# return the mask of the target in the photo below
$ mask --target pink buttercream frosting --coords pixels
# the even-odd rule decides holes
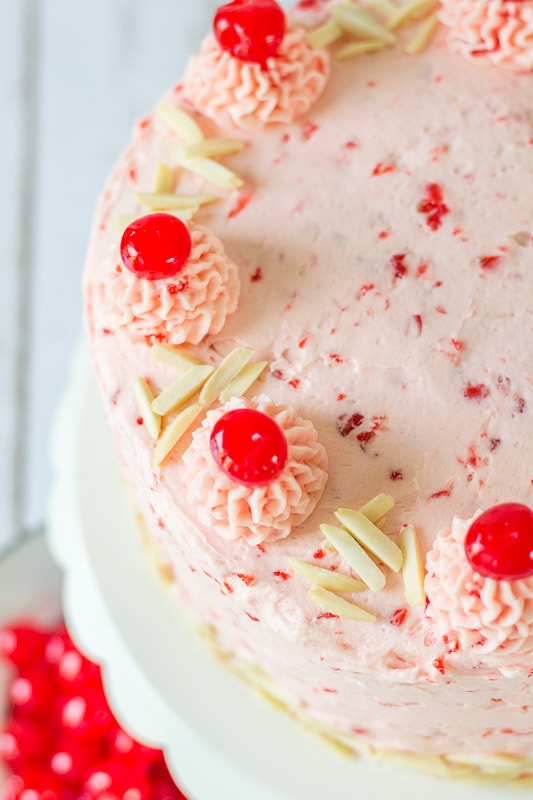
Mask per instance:
[[[451,49],[472,61],[481,61],[522,71],[533,70],[533,3],[528,0],[441,0],[440,21],[449,28],[448,41]]]
[[[310,48],[303,29],[289,28],[276,56],[268,60],[266,70],[257,64],[244,62],[234,57],[220,47],[213,35],[206,36],[201,52],[190,60],[184,83],[184,94],[195,107],[223,127],[234,127],[246,130],[259,129],[271,123],[289,123],[306,113],[316,101],[324,89],[329,72],[329,60],[327,52]]]
[[[192,244],[191,254],[183,269],[175,276],[159,280],[140,278],[122,266],[100,284],[101,302],[107,307],[110,321],[115,327],[124,329],[133,337],[166,342],[173,345],[185,343],[198,344],[209,334],[216,334],[221,330],[228,315],[236,310],[239,293],[239,278],[236,266],[228,259],[220,240],[204,227],[193,224],[190,229]]]
[[[183,457],[186,468],[185,479],[190,489],[190,494],[201,522],[213,529],[223,538],[233,540],[243,538],[251,545],[284,538],[311,514],[322,494],[327,480],[327,456],[324,448],[318,441],[315,429],[311,422],[299,417],[290,406],[276,406],[267,396],[263,395],[250,401],[236,397],[221,408],[208,412],[204,424],[193,434],[193,442]],[[210,452],[210,434],[216,422],[228,411],[238,408],[254,408],[272,417],[282,429],[287,440],[288,456],[285,468],[275,480],[266,486],[252,487],[238,483],[221,470],[215,462]]]
[[[429,602],[427,613],[437,624],[440,634],[449,641],[457,643],[461,650],[469,650],[481,654],[525,653],[533,650],[533,577],[511,581],[486,578],[475,572],[465,556],[464,541],[474,517],[468,520],[454,518],[451,529],[440,532],[427,556],[427,572],[425,586]]]

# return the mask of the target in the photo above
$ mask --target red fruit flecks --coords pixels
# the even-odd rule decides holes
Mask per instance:
[[[463,396],[468,399],[472,399],[477,400],[485,399],[490,393],[490,389],[484,384],[468,384],[463,391]]]
[[[518,503],[505,503],[493,507],[484,512],[474,520],[465,538],[465,551],[467,558],[474,570],[482,576],[499,580],[513,580],[525,578],[533,575],[533,511],[526,506]]]
[[[223,415],[214,426],[210,439],[210,446],[213,457],[220,468],[237,482],[251,486],[263,486],[276,479],[285,466],[288,454],[287,442],[284,433],[276,422],[266,414],[253,409],[236,409]]]
[[[341,415],[337,420],[337,429],[341,436],[346,437],[356,428],[361,426],[365,418],[365,416],[357,412],[349,416],[345,414]]]
[[[44,652],[48,638],[47,634],[28,624],[19,624],[6,627],[0,630],[0,657],[6,659],[19,669],[29,664],[36,659],[42,656]]]
[[[176,216],[161,212],[146,215],[132,222],[123,233],[120,245],[122,261],[127,268],[139,278],[155,280],[171,277],[181,270],[190,256],[192,248],[191,236],[187,225]]]
[[[449,213],[449,209],[444,202],[442,188],[437,184],[433,183],[427,185],[425,190],[424,199],[419,203],[418,208],[419,212],[426,215],[426,222],[429,228],[434,231],[438,230],[442,223],[442,217]]]
[[[215,15],[213,26],[215,36],[221,48],[242,61],[260,64],[264,69],[269,58],[276,56],[285,34],[286,24],[284,11],[275,0],[235,0],[220,7]]]

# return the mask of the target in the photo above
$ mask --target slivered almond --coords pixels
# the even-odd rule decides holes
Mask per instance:
[[[238,374],[247,363],[253,354],[253,349],[245,347],[238,347],[226,356],[213,373],[203,387],[200,395],[199,402],[206,408],[211,405]]]
[[[365,551],[352,536],[352,535],[342,528],[327,524],[321,524],[320,528],[323,534],[364,582],[372,591],[378,591],[384,587],[386,580],[384,574]]]
[[[365,516],[357,511],[345,508],[340,508],[334,514],[340,522],[355,538],[365,549],[395,572],[399,571],[402,565],[403,557],[400,548]]]
[[[153,460],[154,465],[160,465],[166,458],[178,443],[181,438],[186,432],[200,413],[204,410],[202,404],[194,404],[183,410],[165,429],[158,442],[154,451]]]
[[[255,382],[269,363],[266,361],[261,361],[247,364],[224,389],[219,396],[219,401],[223,404],[230,400],[233,396],[242,397]]]
[[[160,103],[156,109],[159,115],[169,126],[174,132],[178,134],[183,141],[189,144],[200,142],[205,138],[202,130],[192,116],[183,110],[170,104]]]
[[[199,391],[213,372],[213,367],[204,365],[192,366],[152,401],[152,410],[159,415],[163,416],[175,410],[185,403]]]
[[[314,586],[309,590],[309,594],[313,602],[320,608],[339,617],[361,621],[375,621],[376,617],[371,613],[351,602],[319,586]]]
[[[379,14],[387,20],[392,15],[397,11],[397,6],[390,0],[366,0],[367,6],[375,10]]]
[[[294,558],[290,558],[289,561],[293,569],[308,580],[317,585],[329,590],[342,593],[359,592],[366,590],[366,585],[361,581],[355,579],[348,575],[304,562]]]
[[[395,36],[387,28],[382,25],[372,16],[359,7],[354,5],[342,4],[332,6],[332,12],[333,18],[345,32],[366,39],[376,39],[391,44],[395,41]]]
[[[436,32],[439,25],[439,20],[436,14],[433,14],[420,23],[416,32],[407,43],[404,50],[408,55],[414,55],[423,51],[428,45]]]
[[[200,176],[214,184],[228,190],[238,188],[244,185],[244,181],[233,172],[223,165],[209,158],[197,157],[193,157],[189,158],[185,156],[183,147],[179,146],[174,148],[173,155],[176,160],[183,168]]]
[[[369,40],[365,41],[361,41],[348,44],[343,47],[338,49],[335,54],[337,59],[342,60],[378,51],[384,48],[384,43],[376,40]]]
[[[201,157],[214,158],[237,153],[241,151],[245,146],[244,141],[233,139],[222,139],[212,138],[196,143],[188,144],[183,147],[183,153],[186,158],[195,157]]]
[[[151,405],[154,397],[153,393],[145,379],[141,377],[137,377],[133,379],[132,386],[133,394],[147,431],[151,439],[158,440],[161,428],[161,416],[152,410]]]
[[[381,493],[377,495],[364,505],[358,509],[359,512],[369,519],[372,523],[376,524],[389,511],[394,507],[394,501],[391,495]]]
[[[328,539],[323,539],[320,545],[320,549],[324,550],[328,552],[337,552],[335,548],[332,544]]]
[[[174,174],[172,169],[165,163],[159,163],[156,169],[153,184],[153,194],[169,194],[173,192],[174,186]]]
[[[403,25],[410,24],[415,21],[423,18],[432,12],[437,8],[438,4],[437,0],[412,0],[412,2],[407,3],[397,8],[396,12],[390,16],[387,24],[390,30],[394,30]]]
[[[184,351],[166,345],[154,344],[151,349],[151,354],[153,359],[158,362],[183,371],[193,366],[198,366],[202,364],[200,360],[190,355]]]
[[[179,210],[196,208],[217,201],[219,198],[213,195],[179,195],[171,193],[143,193],[139,192],[134,195],[137,202],[154,210]]]
[[[402,572],[404,581],[405,593],[408,604],[412,607],[424,605],[426,598],[424,587],[424,579],[425,575],[424,562],[420,546],[416,532],[412,525],[408,525],[400,531],[399,538],[399,542],[403,557],[403,563]]]
[[[344,30],[332,17],[323,24],[308,32],[306,36],[308,44],[315,49],[324,48],[336,41],[344,35]]]
[[[165,213],[171,214],[175,216],[184,221],[191,221],[199,210],[198,206],[185,209],[167,209]]]

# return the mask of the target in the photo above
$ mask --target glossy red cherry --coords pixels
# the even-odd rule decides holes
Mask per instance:
[[[288,451],[285,435],[277,423],[268,415],[253,409],[237,409],[224,414],[215,424],[210,437],[210,447],[213,457],[220,468],[237,482],[251,486],[261,486],[272,482],[282,471],[286,463]]]
[[[117,760],[108,760],[94,766],[87,771],[83,785],[84,791],[95,800],[101,797],[117,796],[119,798],[126,796],[132,800],[147,800],[151,796],[149,783],[147,779],[133,770],[130,763],[124,763]]]
[[[22,623],[17,625],[13,625],[0,629],[0,657],[7,659],[15,666],[20,669],[24,667],[43,655],[48,639],[48,635],[42,631],[29,624]]]
[[[533,576],[533,511],[526,506],[518,503],[506,503],[490,508],[474,520],[465,538],[465,550],[468,560],[476,572],[485,577],[501,580],[514,580]]]
[[[120,246],[122,260],[127,269],[140,278],[155,280],[171,277],[181,270],[191,254],[192,246],[191,236],[187,225],[179,218],[171,214],[160,212],[144,216],[132,222],[123,233]]]
[[[42,662],[30,668],[26,669],[24,673],[13,679],[9,687],[9,698],[15,710],[19,716],[30,717],[34,718],[38,717],[51,716],[55,700],[56,685],[56,679],[50,668]]]
[[[27,763],[34,763],[43,757],[48,743],[42,724],[38,724],[29,720],[18,720],[10,719],[0,733],[0,758],[15,772]]]
[[[265,68],[267,59],[276,55],[285,34],[286,25],[284,11],[275,0],[235,0],[219,8],[214,19],[214,30],[215,36],[221,48],[240,60],[247,62],[257,63]]]

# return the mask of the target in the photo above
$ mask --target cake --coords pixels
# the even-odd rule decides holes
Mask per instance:
[[[445,775],[528,784],[533,777],[533,474],[532,470],[533,328],[533,3],[526,0],[369,0],[359,3],[303,0],[287,15],[273,0],[237,0],[218,9],[213,26],[183,77],[136,126],[131,144],[118,162],[98,205],[85,271],[86,320],[95,371],[122,467],[146,532],[179,602],[232,668],[306,724],[346,749]]]

